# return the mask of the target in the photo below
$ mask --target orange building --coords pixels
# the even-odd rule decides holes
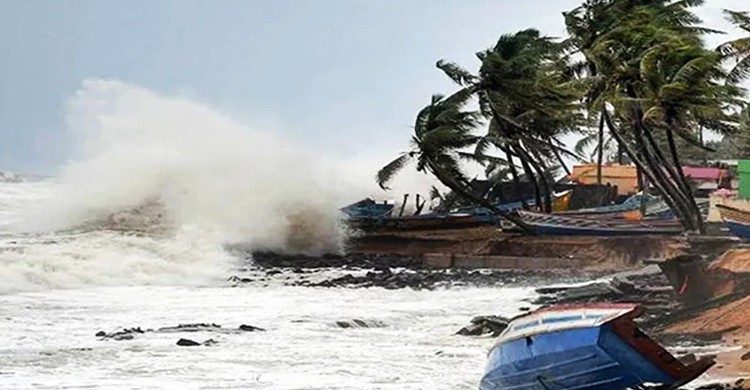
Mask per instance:
[[[638,190],[638,184],[636,167],[632,165],[607,164],[602,166],[602,184],[610,184],[617,187],[618,191],[618,195],[627,195],[636,193]],[[573,171],[570,177],[571,180],[581,184],[597,184],[597,164],[586,164],[573,166]]]

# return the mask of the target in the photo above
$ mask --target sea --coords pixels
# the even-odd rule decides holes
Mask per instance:
[[[493,339],[454,335],[476,315],[516,315],[533,295],[532,288],[451,288],[431,291],[296,287],[286,286],[284,273],[262,282],[237,285],[228,279],[252,269],[252,259],[227,249],[238,244],[255,249],[311,253],[340,252],[347,233],[340,225],[338,207],[375,192],[372,169],[363,169],[355,161],[341,162],[269,133],[259,131],[201,102],[161,93],[114,80],[91,79],[65,103],[65,138],[70,145],[71,156],[46,177],[3,174],[0,183],[0,389],[476,389]],[[95,336],[99,333],[137,327],[145,330],[193,323],[216,324],[227,330],[250,324],[266,331],[240,332],[143,333],[125,341]],[[181,337],[201,342],[212,339],[211,345],[188,347],[175,345]],[[336,322],[362,320],[368,327],[341,328]]]
[[[338,207],[366,196],[381,197],[385,194],[373,184],[373,173],[382,160],[369,167],[355,159],[341,160],[295,144],[274,133],[262,132],[198,100],[153,91],[116,80],[90,79],[65,103],[65,140],[71,155],[46,177],[0,174],[0,389],[477,389],[493,339],[455,335],[477,315],[515,316],[532,307],[533,286],[474,287],[466,286],[428,290],[368,288],[321,288],[289,286],[286,272],[238,285],[233,277],[254,273],[252,259],[236,247],[294,253],[342,252],[349,233],[340,224]],[[390,196],[425,187],[425,176],[403,173]],[[212,331],[186,332],[149,332],[182,324],[208,324]],[[121,340],[100,335],[134,328],[145,331]],[[181,337],[203,344],[190,347],[176,345]],[[349,270],[322,270],[322,277],[333,277]],[[252,325],[264,331],[235,332],[241,325]],[[341,322],[366,326],[341,327]]]

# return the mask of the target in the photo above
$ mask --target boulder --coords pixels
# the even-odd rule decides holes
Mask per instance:
[[[249,325],[241,324],[238,329],[242,331],[250,332],[259,331],[265,331],[265,329]]]
[[[181,346],[199,346],[202,344],[195,341],[188,339],[181,338],[177,341],[176,345]]]
[[[507,327],[510,320],[503,317],[492,315],[487,316],[481,316],[475,317],[471,320],[471,324],[461,329],[456,333],[457,335],[472,336],[480,336],[489,334],[493,337],[498,337]]]

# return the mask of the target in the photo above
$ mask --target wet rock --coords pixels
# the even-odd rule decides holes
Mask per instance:
[[[135,328],[125,329],[111,333],[107,333],[103,331],[97,332],[95,336],[103,339],[126,340],[132,340],[136,334],[141,334],[149,332],[158,333],[181,333],[186,332],[190,333],[201,332],[207,332],[225,334],[237,334],[246,332],[265,331],[265,329],[249,325],[243,324],[236,328],[222,328],[221,325],[210,323],[194,323],[190,324],[180,324],[176,326],[158,328],[157,330],[148,329],[144,331],[139,327]]]
[[[211,331],[222,331],[221,326],[216,324],[200,323],[196,323],[192,324],[180,324],[176,326],[170,327],[163,327],[158,329],[157,332],[162,333],[185,332]]]
[[[202,344],[195,341],[189,339],[181,338],[177,341],[176,345],[181,346],[199,346]]]
[[[373,320],[351,319],[353,320],[337,321],[336,320],[335,325],[340,328],[381,328],[386,326],[382,321]]]
[[[257,327],[251,325],[241,324],[238,329],[242,331],[248,332],[261,331],[265,331],[265,329]]]
[[[326,254],[319,256],[312,256],[297,254],[282,254],[271,252],[256,252],[251,253],[252,261],[258,266],[266,268],[282,268],[303,269],[326,268],[342,268],[346,267],[364,269],[369,269],[377,267],[404,268],[416,269],[425,267],[423,262],[420,256],[404,256],[380,254],[348,254],[344,256],[333,254]]]
[[[489,316],[481,316],[475,317],[471,320],[471,324],[461,329],[456,333],[457,335],[472,336],[492,335],[492,337],[498,337],[507,327],[510,320],[499,316],[491,315]]]
[[[104,339],[110,339],[118,341],[127,340],[131,340],[135,338],[135,334],[142,334],[145,332],[139,327],[135,328],[128,328],[117,331],[111,333],[107,333],[103,331],[97,332],[95,336],[100,337]]]

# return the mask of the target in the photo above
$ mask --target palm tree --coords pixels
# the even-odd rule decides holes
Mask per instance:
[[[475,111],[465,111],[464,107],[472,95],[468,90],[462,90],[450,96],[434,95],[429,105],[423,108],[417,115],[411,149],[405,152],[382,168],[376,175],[376,180],[380,187],[385,189],[396,173],[410,162],[416,161],[416,170],[431,174],[458,196],[489,209],[497,215],[514,223],[525,230],[530,231],[529,227],[516,216],[501,210],[482,197],[474,195],[469,180],[461,170],[460,158],[473,159],[473,154],[463,151],[476,144],[479,138],[473,133],[481,123],[481,115]]]
[[[618,144],[679,217],[687,230],[701,231],[702,220],[690,190],[686,185],[682,176],[676,149],[670,148],[670,159],[656,139],[654,122],[646,114],[657,100],[666,103],[672,88],[677,87],[676,81],[692,71],[702,84],[689,91],[695,94],[694,101],[708,99],[713,104],[682,106],[678,107],[681,114],[670,115],[673,121],[680,115],[691,115],[690,125],[698,124],[727,125],[716,119],[717,102],[728,96],[707,96],[719,92],[710,84],[718,74],[700,40],[701,34],[709,30],[698,27],[700,21],[689,8],[702,4],[702,0],[669,1],[665,0],[605,0],[587,2],[583,14],[605,12],[609,15],[588,19],[605,21],[593,28],[605,26],[606,30],[597,36],[593,44],[584,51],[587,60],[593,63],[597,75],[588,74],[586,81],[589,87],[588,104],[589,109],[601,110],[603,121]],[[664,42],[680,43],[700,52],[699,59],[694,56],[669,57],[664,49]],[[666,138],[677,135],[690,142],[697,143],[685,126],[686,122],[678,129],[674,121]],[[708,69],[701,78],[696,68]],[[607,107],[614,110],[612,114],[607,112]],[[683,68],[681,75],[676,74]]]
[[[747,36],[728,42],[720,47],[720,51],[730,59],[735,61],[732,69],[727,78],[729,82],[736,82],[746,78],[750,77],[750,15],[746,12],[741,12],[725,10],[728,20],[745,32]]]
[[[703,148],[702,142],[693,134],[692,128],[711,126],[714,130],[727,131],[727,123],[734,121],[733,115],[726,113],[737,101],[740,91],[736,87],[717,82],[725,76],[721,66],[721,57],[717,52],[704,49],[693,36],[678,36],[663,43],[653,46],[642,55],[640,70],[642,82],[639,86],[639,96],[642,96],[643,122],[645,126],[665,132],[672,164],[665,165],[671,177],[685,194],[690,194],[691,190],[683,173],[675,140],[675,135],[692,144]],[[696,214],[696,226],[702,231],[702,219],[692,196],[688,196],[690,206]]]
[[[476,76],[454,64],[441,60],[436,65],[467,91],[477,95],[481,112],[489,121],[488,131],[477,145],[476,156],[484,156],[491,147],[504,154],[513,179],[518,183],[518,174],[514,160],[518,160],[524,173],[535,186],[535,196],[538,205],[544,205],[545,212],[551,210],[551,193],[547,172],[555,160],[564,165],[560,153],[573,154],[562,148],[557,138],[564,133],[577,130],[582,118],[577,106],[578,93],[569,82],[562,52],[563,47],[550,38],[542,36],[537,30],[529,29],[513,34],[502,35],[492,48],[477,54],[482,64]]]
[[[576,75],[585,77],[589,86],[583,102],[589,114],[593,114],[592,120],[598,118],[598,131],[582,139],[576,147],[576,152],[581,154],[583,149],[595,141],[597,145],[594,150],[597,154],[597,183],[602,185],[602,166],[604,158],[604,152],[613,138],[604,136],[604,118],[600,113],[604,107],[594,107],[593,105],[602,88],[602,79],[598,77],[596,63],[592,58],[591,51],[601,36],[616,23],[611,12],[608,12],[612,5],[610,1],[604,0],[586,0],[583,5],[563,14],[569,36],[564,43],[571,56],[582,55],[582,59],[571,64],[571,71]]]

